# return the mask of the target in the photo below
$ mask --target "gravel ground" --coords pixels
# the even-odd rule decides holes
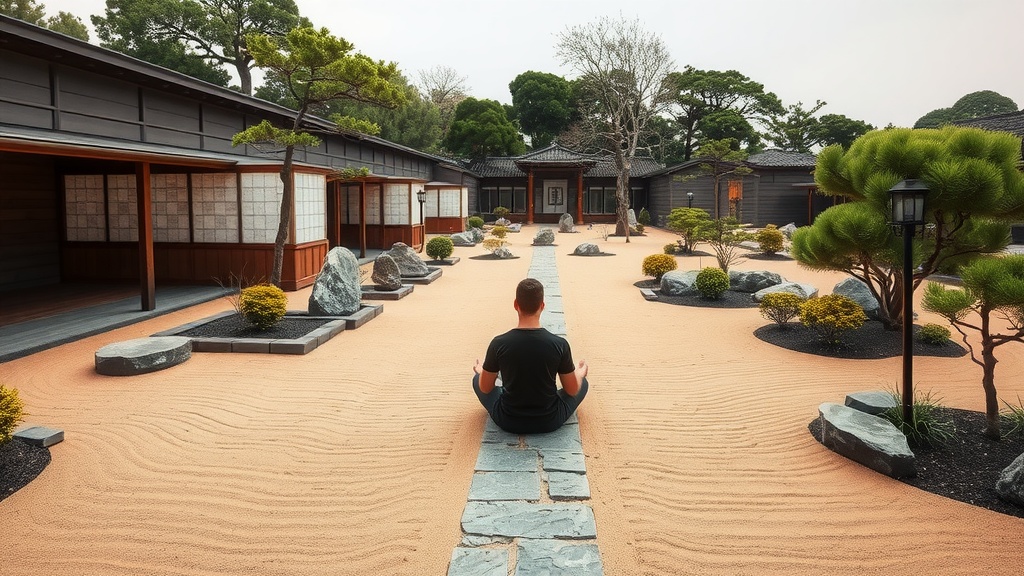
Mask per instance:
[[[279,339],[293,339],[302,337],[330,321],[330,318],[311,318],[299,316],[286,316],[276,325],[266,330],[261,330],[247,323],[239,315],[231,315],[210,322],[181,333],[180,336],[201,337],[248,338]]]
[[[711,308],[748,308],[757,307],[758,303],[753,301],[750,293],[728,290],[717,299],[704,298],[698,294],[686,296],[661,296],[659,288],[661,282],[654,280],[642,280],[633,284],[639,288],[653,289],[658,296],[658,302],[676,305]]]
[[[51,460],[50,451],[46,448],[33,446],[18,439],[14,439],[0,446],[0,502],[4,499],[26,485],[41,473]]]
[[[837,346],[831,346],[824,344],[813,330],[793,320],[782,326],[771,323],[755,330],[754,334],[758,339],[783,348],[806,353],[839,358],[862,359],[897,357],[902,355],[902,331],[886,331],[880,321],[867,321],[861,328],[847,332],[843,337],[843,342]],[[941,345],[927,344],[914,339],[914,356],[959,357],[968,354],[967,348],[951,340]],[[919,330],[920,326],[914,325],[915,331]]]

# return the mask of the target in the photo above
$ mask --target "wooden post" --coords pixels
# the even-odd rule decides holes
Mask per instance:
[[[137,223],[139,258],[139,267],[141,302],[141,310],[149,311],[156,309],[155,296],[155,274],[153,236],[152,197],[150,170],[150,164],[146,162],[137,162],[136,167]]]
[[[367,241],[366,236],[366,182],[361,180],[359,184],[360,202],[359,200],[360,212],[360,258],[366,258],[366,245]]]
[[[532,169],[531,167],[528,171],[527,209],[526,222],[528,224],[533,224],[534,208],[534,177]]]
[[[577,224],[582,225],[583,221],[582,215],[583,213],[583,171],[581,168],[578,173],[577,188],[577,195],[576,220]]]

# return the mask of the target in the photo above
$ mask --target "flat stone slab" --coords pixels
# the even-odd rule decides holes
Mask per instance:
[[[524,435],[525,442],[527,447],[534,448],[544,451],[549,450],[576,452],[582,452],[582,445],[578,429],[578,424],[565,424],[556,431],[544,434],[536,434]]]
[[[518,543],[517,554],[516,576],[603,576],[603,568],[597,544],[575,544],[557,540],[523,540]]]
[[[900,405],[891,393],[883,391],[861,391],[848,394],[845,399],[845,405],[849,407],[871,415],[878,415],[889,409]]]
[[[384,290],[379,290],[373,285],[365,285],[361,286],[361,298],[364,300],[386,300],[390,301],[399,300],[412,293],[414,289],[414,285],[407,285],[403,284],[399,289],[390,291]]]
[[[31,426],[18,431],[13,434],[13,437],[35,446],[48,447],[64,440],[64,431],[40,426]]]
[[[540,476],[535,470],[537,464],[534,460],[534,471],[475,472],[473,477],[469,493],[468,499],[472,501],[477,500],[494,501],[521,500],[536,501],[540,500]]]
[[[555,471],[548,473],[548,494],[552,500],[584,500],[589,499],[591,494],[586,474],[579,473]]]
[[[114,376],[128,376],[152,372],[168,368],[183,363],[191,357],[192,345],[190,338],[177,336],[140,338],[111,344],[103,347],[95,353],[95,369],[97,373]]]
[[[583,453],[557,450],[545,450],[543,453],[543,469],[549,472],[556,471],[565,472],[586,473],[585,457]]]
[[[416,277],[402,276],[401,279],[403,283],[424,285],[429,284],[441,277],[443,270],[439,268],[428,266],[430,270],[426,276]]]
[[[822,444],[840,454],[877,471],[895,478],[914,476],[916,472],[915,458],[909,447],[905,435],[890,422],[880,417],[867,414],[849,407],[832,403],[824,403],[819,406],[819,414],[822,427]]]
[[[508,551],[500,549],[469,548],[457,547],[453,551],[449,566],[447,576],[508,576]]]
[[[527,472],[536,471],[538,460],[538,452],[534,450],[518,450],[511,447],[492,443],[482,443],[475,467],[475,471],[494,472],[504,471],[509,472]]]
[[[351,315],[337,317],[345,321],[346,325],[346,329],[351,330],[357,329],[379,315],[383,313],[383,305],[367,305],[363,304],[361,308]]]
[[[520,502],[501,502],[469,501],[464,510],[461,523],[464,532],[468,534],[543,539],[549,538],[582,539],[596,538],[596,525],[592,509],[585,504],[548,504]]]
[[[461,259],[460,257],[456,256],[452,256],[442,260],[424,260],[424,263],[430,266],[448,266],[457,264]]]
[[[482,443],[489,444],[512,445],[520,445],[519,435],[510,433],[503,430],[499,427],[488,417],[486,421],[482,441]]]
[[[658,301],[658,296],[653,289],[643,288],[639,288],[640,292],[644,299],[648,301]]]

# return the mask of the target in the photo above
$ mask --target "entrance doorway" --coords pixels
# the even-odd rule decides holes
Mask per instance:
[[[541,206],[541,213],[550,214],[561,214],[567,212],[568,184],[568,180],[543,180],[543,200]]]

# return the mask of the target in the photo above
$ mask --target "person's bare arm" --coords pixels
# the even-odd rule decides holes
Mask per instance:
[[[481,392],[485,394],[489,393],[494,389],[498,373],[488,371],[483,369],[481,360],[477,359],[473,368],[474,372],[480,376],[479,381],[479,387]]]
[[[559,374],[559,378],[561,385],[565,392],[571,396],[575,396],[579,391],[583,379],[588,373],[589,368],[585,360],[580,360],[576,369],[572,372],[564,374]],[[482,384],[482,376],[481,381]]]

